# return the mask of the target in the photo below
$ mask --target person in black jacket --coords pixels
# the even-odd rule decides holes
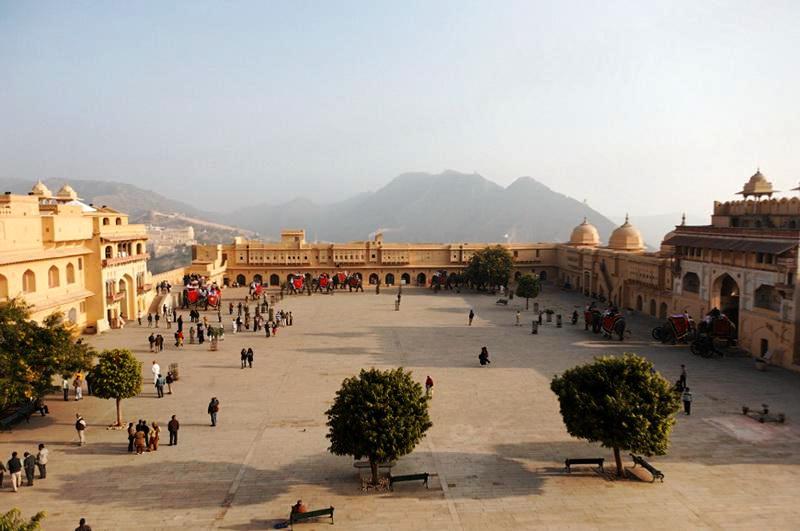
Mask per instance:
[[[7,462],[9,472],[11,477],[13,491],[17,492],[18,488],[21,484],[22,462],[17,456],[17,452],[12,452],[11,459]]]

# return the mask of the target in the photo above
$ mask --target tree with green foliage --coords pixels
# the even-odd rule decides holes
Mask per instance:
[[[509,251],[499,245],[487,247],[476,252],[470,259],[464,272],[465,279],[478,289],[482,289],[486,287],[506,286],[510,277],[513,265],[513,259]]]
[[[97,365],[91,371],[92,388],[93,392],[97,397],[105,399],[114,399],[116,403],[116,427],[122,426],[121,401],[127,398],[131,398],[140,393],[142,385],[142,365],[128,349],[113,349],[103,351],[99,356]]]
[[[93,351],[80,340],[76,340],[77,332],[73,325],[63,320],[62,314],[55,313],[48,317],[40,324],[30,319],[29,307],[21,300],[14,299],[0,304],[0,409],[29,400],[44,396],[53,389],[53,377],[57,375],[72,374],[90,368]]]
[[[535,277],[529,274],[525,274],[520,277],[517,282],[516,293],[517,297],[524,297],[526,300],[526,310],[529,309],[529,298],[535,298],[539,295],[541,286],[538,276]]]
[[[0,515],[0,531],[38,531],[41,527],[41,521],[45,518],[46,514],[44,511],[40,511],[28,520],[24,519],[21,512],[18,508],[13,508],[5,513]]]
[[[336,394],[333,405],[327,411],[329,432],[326,437],[332,442],[329,451],[336,455],[352,455],[355,459],[368,458],[371,468],[373,485],[378,485],[378,464],[391,461],[411,452],[432,425],[428,413],[428,402],[421,385],[413,380],[410,372],[406,372],[401,368],[383,371],[374,369],[362,370],[358,376],[345,379],[340,390]]]
[[[668,381],[655,371],[651,362],[638,355],[627,353],[620,357],[610,356],[596,358],[594,362],[572,368],[553,378],[550,389],[558,396],[563,420],[570,435],[593,442],[600,442],[602,446],[613,449],[619,477],[623,474],[620,450],[626,450],[647,455],[664,455],[668,449],[670,433],[675,421],[675,415],[680,407],[680,400]]]

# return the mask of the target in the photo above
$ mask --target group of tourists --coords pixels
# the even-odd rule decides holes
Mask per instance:
[[[43,443],[38,445],[38,451],[35,455],[27,451],[24,452],[21,459],[17,451],[13,451],[10,458],[5,465],[0,461],[0,490],[3,486],[4,476],[7,472],[10,476],[12,492],[17,492],[22,485],[22,473],[24,472],[27,486],[34,487],[34,476],[36,468],[38,468],[40,480],[46,479],[47,471],[46,465],[49,459],[49,451]]]
[[[242,348],[240,353],[241,359],[241,368],[243,369],[247,367],[252,368],[253,364],[254,357],[254,353],[252,348]]]
[[[141,455],[145,452],[153,452],[157,451],[159,446],[161,429],[158,422],[154,421],[149,425],[145,419],[139,419],[138,424],[129,423],[127,431],[128,439],[128,452]],[[178,433],[180,424],[175,415],[172,415],[170,420],[167,425],[167,429],[169,433],[169,442],[168,446],[175,446],[178,442]]]

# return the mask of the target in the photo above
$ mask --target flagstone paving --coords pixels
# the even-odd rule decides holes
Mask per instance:
[[[50,397],[51,415],[0,434],[0,454],[5,460],[12,450],[33,452],[40,441],[52,448],[48,478],[14,495],[8,488],[8,477],[0,496],[0,510],[16,506],[28,514],[44,508],[48,514],[44,529],[73,529],[82,516],[96,529],[265,529],[286,518],[291,504],[301,497],[311,508],[335,506],[335,528],[326,520],[298,525],[298,529],[397,530],[578,529],[620,528],[787,529],[800,527],[800,429],[800,375],[779,369],[757,372],[748,358],[700,359],[684,348],[653,344],[648,333],[655,321],[638,315],[630,318],[633,334],[625,343],[603,340],[578,326],[546,324],[537,336],[530,333],[531,314],[518,299],[505,308],[494,305],[497,297],[406,289],[400,312],[394,311],[395,289],[381,293],[296,296],[277,304],[294,312],[295,324],[269,339],[258,333],[227,334],[219,352],[194,344],[177,352],[167,331],[165,352],[155,355],[148,352],[146,327],[133,325],[89,339],[97,348],[130,347],[144,364],[145,386],[140,396],[123,402],[124,418],[158,420],[163,428],[173,413],[181,420],[180,446],[168,447],[165,432],[159,452],[129,456],[125,432],[104,429],[114,420],[114,403],[87,396],[81,403]],[[679,416],[669,455],[650,460],[667,475],[663,484],[616,480],[583,467],[568,475],[562,470],[565,457],[613,456],[610,451],[568,436],[548,384],[553,375],[598,355],[629,350],[648,356],[665,376],[676,381],[681,363],[686,363],[695,400],[692,417]],[[343,378],[370,367],[407,367],[421,383],[430,374],[435,381],[435,395],[431,403],[432,429],[414,453],[399,460],[394,473],[436,473],[429,490],[417,483],[400,483],[392,493],[363,493],[351,459],[328,454],[324,413]],[[173,394],[157,400],[148,370],[154,358],[164,367],[179,362],[181,378]],[[788,417],[786,425],[763,425],[741,415],[743,403],[755,408],[765,402]],[[549,288],[537,301],[567,315],[584,299]],[[82,412],[89,424],[87,447],[76,446],[74,413]],[[219,427],[211,428],[205,408],[212,394],[220,399]],[[248,345],[255,349],[254,369],[241,370],[238,351]],[[490,368],[479,368],[476,355],[485,344],[493,357]],[[515,309],[522,308],[526,326],[514,327]],[[472,327],[465,326],[470,307],[478,314]],[[228,289],[227,299],[243,292]]]

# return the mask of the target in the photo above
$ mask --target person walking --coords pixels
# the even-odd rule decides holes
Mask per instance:
[[[151,333],[148,338],[149,345],[150,349],[150,352],[154,352],[155,342],[155,336],[151,331]]]
[[[164,392],[165,380],[161,374],[158,374],[158,375],[155,382],[155,386],[157,393],[158,398],[163,398],[164,396]]]
[[[247,350],[244,348],[242,348],[240,354],[241,369],[243,369],[246,367],[247,359]]]
[[[132,422],[130,422],[127,429],[128,437],[128,452],[131,453],[134,451],[134,443],[137,430]]]
[[[161,368],[160,370],[160,365],[155,361],[156,360],[152,361],[151,372],[153,375],[153,379],[154,385],[156,384],[158,377],[160,374]]]
[[[179,315],[176,320],[177,328],[179,332],[182,332],[183,330],[183,320],[182,315]]]
[[[149,328],[151,328],[153,323],[153,317],[152,313],[148,313],[147,317],[148,327]]]
[[[18,487],[22,486],[21,485],[22,479],[22,461],[18,457],[18,453],[14,451],[11,456],[7,464],[8,469],[10,476],[12,484],[12,488],[14,492],[18,492]]]
[[[69,386],[70,388],[69,378],[66,376],[62,376],[62,380],[63,400],[68,402],[69,398]]]
[[[85,433],[87,426],[87,424],[83,417],[78,413],[76,413],[76,419],[75,428],[78,434],[79,440],[79,446],[82,446],[86,444],[86,440]]]
[[[137,318],[138,326],[142,327],[142,316],[141,311],[137,311]]]
[[[82,382],[80,373],[78,373],[73,381],[73,385],[75,393],[75,401],[82,400]]]
[[[34,475],[36,460],[35,456],[26,451],[24,454],[23,465],[27,482],[27,486],[34,486]]]
[[[178,431],[180,427],[179,421],[177,420],[176,415],[172,415],[167,427],[168,427],[169,437],[169,446],[174,446],[178,444]]]
[[[684,364],[681,364],[681,369],[680,378],[681,388],[686,388],[687,382],[687,373],[686,368]]]
[[[159,326],[160,315],[157,312],[154,317],[155,323],[155,327],[158,328]]]
[[[217,416],[219,409],[219,401],[216,397],[212,397],[212,398],[208,406],[208,412],[210,416],[211,420],[211,426],[214,427],[217,425]]]
[[[249,366],[249,368],[252,368],[253,364],[254,356],[254,352],[252,348],[248,348],[246,358],[247,356],[247,362]]]
[[[468,317],[468,326],[471,326],[474,318],[475,316],[473,309],[470,309],[470,311]]]
[[[431,398],[432,396],[432,392],[434,384],[432,378],[428,375],[426,379],[425,385],[426,397]]]
[[[172,394],[172,390],[171,386],[174,381],[173,373],[169,370],[165,379],[165,382],[167,386],[168,392],[167,394]]]
[[[163,351],[164,347],[164,340],[163,335],[159,334],[156,336],[157,350],[159,352]]]
[[[515,326],[521,326],[520,317],[521,319],[521,314],[519,310],[517,310],[515,315],[516,321]]]
[[[686,415],[691,415],[691,405],[693,398],[692,394],[689,388],[685,387],[681,397],[684,407],[684,411]]]
[[[48,462],[49,458],[49,450],[44,446],[46,444],[40,443],[38,447],[38,452],[36,458],[36,464],[38,468],[41,480],[46,478],[46,466]]]

